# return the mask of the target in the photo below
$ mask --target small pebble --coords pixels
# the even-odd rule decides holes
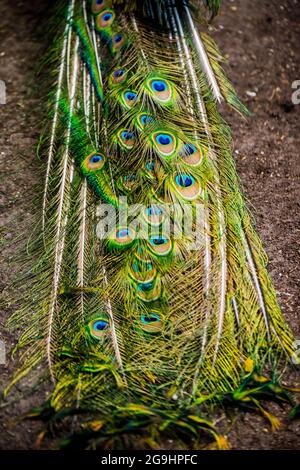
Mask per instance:
[[[246,93],[247,96],[252,97],[256,97],[257,93],[256,92],[247,90]]]

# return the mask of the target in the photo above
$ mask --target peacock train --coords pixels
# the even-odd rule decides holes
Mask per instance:
[[[230,130],[219,111],[219,103],[226,102],[241,114],[249,115],[223,71],[223,58],[213,39],[205,31],[207,22],[218,13],[220,0],[67,0],[57,2],[48,34],[53,44],[44,66],[49,91],[47,129],[44,136],[45,178],[41,194],[40,229],[30,256],[33,260],[22,305],[9,319],[9,327],[22,328],[18,348],[21,352],[21,365],[9,388],[33,370],[41,370],[43,378],[52,382],[51,395],[42,407],[29,412],[29,416],[44,418],[50,431],[66,421],[62,447],[99,448],[105,443],[123,448],[130,437],[138,434],[147,445],[156,449],[163,436],[172,434],[183,440],[193,438],[195,446],[201,446],[203,434],[211,438],[216,448],[227,449],[229,444],[212,417],[214,411],[234,405],[261,412],[276,430],[281,424],[260,401],[265,398],[293,402],[292,392],[280,383],[280,378],[295,354],[293,336],[282,315],[266,268],[267,260],[242,194],[232,155]]]

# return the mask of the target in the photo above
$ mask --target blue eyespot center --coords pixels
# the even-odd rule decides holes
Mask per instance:
[[[181,174],[176,176],[176,182],[178,186],[185,188],[192,186],[195,182],[195,180],[191,175]]]
[[[184,146],[184,150],[186,154],[187,155],[189,156],[195,153],[196,151],[196,147],[192,144],[185,144]]]
[[[140,119],[140,120],[143,125],[153,122],[153,118],[151,116],[144,114],[146,115],[142,115]]]
[[[101,331],[105,330],[108,326],[108,322],[107,322],[103,320],[99,320],[94,323],[93,328],[97,331]]]
[[[134,137],[133,133],[127,131],[123,131],[121,134],[122,139],[128,141],[128,140],[132,140]]]
[[[133,133],[131,132],[122,132],[122,138],[125,140],[129,140],[133,139]]]
[[[117,43],[119,43],[123,38],[124,37],[120,34],[117,34],[114,38],[114,42]]]
[[[162,214],[162,210],[158,207],[157,206],[154,206],[147,208],[147,215],[151,217],[151,216],[160,215]]]
[[[133,101],[137,98],[137,94],[133,92],[129,91],[125,93],[125,99],[129,101]]]
[[[172,137],[168,134],[159,134],[156,138],[157,143],[161,145],[169,145],[171,144],[173,140]]]
[[[169,241],[164,237],[154,237],[150,239],[150,243],[153,245],[158,246],[166,244]]]
[[[103,16],[103,20],[106,22],[110,20],[111,19],[113,15],[110,13],[105,13]]]
[[[158,322],[160,321],[160,316],[158,314],[152,313],[153,314],[143,315],[141,317],[141,321],[146,324]]]
[[[90,158],[90,162],[95,164],[101,162],[103,159],[103,157],[99,155],[94,155]]]
[[[152,282],[148,282],[150,283],[140,284],[138,286],[138,290],[144,292],[148,292],[152,290],[153,288],[153,284]]]
[[[166,82],[165,82],[161,80],[156,80],[154,81],[153,81],[151,86],[152,86],[153,91],[158,92],[162,92],[166,91],[168,87],[167,86]]]
[[[128,229],[121,229],[117,232],[116,236],[118,239],[123,238],[129,237],[130,233]]]
[[[122,77],[125,73],[125,69],[118,69],[114,71],[114,77],[117,78]]]

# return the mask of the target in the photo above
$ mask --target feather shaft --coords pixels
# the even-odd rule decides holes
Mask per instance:
[[[78,55],[79,39],[76,38],[74,49],[74,59],[70,97],[70,115],[66,141],[66,147],[64,152],[63,171],[60,185],[59,198],[59,204],[57,214],[57,225],[55,241],[54,271],[53,276],[53,283],[50,306],[48,314],[48,332],[46,340],[46,353],[51,377],[53,382],[55,381],[52,365],[51,350],[54,316],[58,293],[59,282],[64,245],[64,233],[68,218],[63,212],[65,200],[64,198],[68,175],[69,144],[71,133],[71,115],[72,115],[75,103],[75,98],[76,82],[78,70]],[[73,177],[73,164],[71,164],[69,176],[69,182],[71,182]]]
[[[63,45],[61,55],[61,60],[59,70],[57,89],[55,97],[54,112],[51,131],[50,143],[49,147],[47,163],[45,179],[45,184],[43,196],[42,209],[42,229],[44,233],[45,227],[46,208],[47,202],[47,197],[49,181],[50,172],[53,156],[57,125],[58,123],[58,118],[59,102],[61,97],[62,91],[62,84],[65,66],[65,61],[67,48],[68,38],[68,33],[70,29],[70,25],[69,23],[73,13],[75,0],[72,0],[69,5],[69,11],[68,9],[67,20],[64,35]]]
[[[243,243],[247,259],[252,277],[256,290],[259,302],[261,312],[263,316],[269,342],[271,340],[270,329],[269,325],[268,314],[266,308],[263,294],[261,289],[260,282],[258,277],[254,259],[246,236],[244,230],[242,230],[241,233]]]
[[[222,99],[222,95],[207,55],[199,34],[195,26],[188,6],[185,4],[185,11],[187,16],[191,34],[194,40],[194,42],[198,55],[201,66],[204,73],[211,88],[216,101],[220,103]]]

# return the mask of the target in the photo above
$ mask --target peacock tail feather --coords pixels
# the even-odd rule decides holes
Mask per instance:
[[[266,269],[267,259],[256,234],[240,188],[231,151],[230,131],[218,111],[218,103],[225,101],[240,113],[248,114],[222,70],[222,56],[213,40],[199,31],[199,24],[217,13],[220,1],[153,0],[149,1],[69,0],[60,5],[55,17],[57,36],[51,59],[57,68],[51,94],[45,183],[42,199],[42,215],[38,259],[31,271],[23,306],[10,318],[9,327],[22,327],[18,349],[22,350],[22,365],[10,386],[41,364],[46,366],[54,387],[46,408],[54,421],[60,416],[82,415],[73,436],[81,436],[86,446],[99,445],[103,437],[146,428],[151,429],[151,435],[176,429],[194,436],[203,428],[215,438],[218,448],[227,448],[226,441],[206,418],[207,407],[232,402],[258,409],[277,427],[276,419],[262,407],[258,397],[267,395],[288,401],[289,392],[279,385],[278,378],[294,353],[293,337],[281,313],[271,281]]]

